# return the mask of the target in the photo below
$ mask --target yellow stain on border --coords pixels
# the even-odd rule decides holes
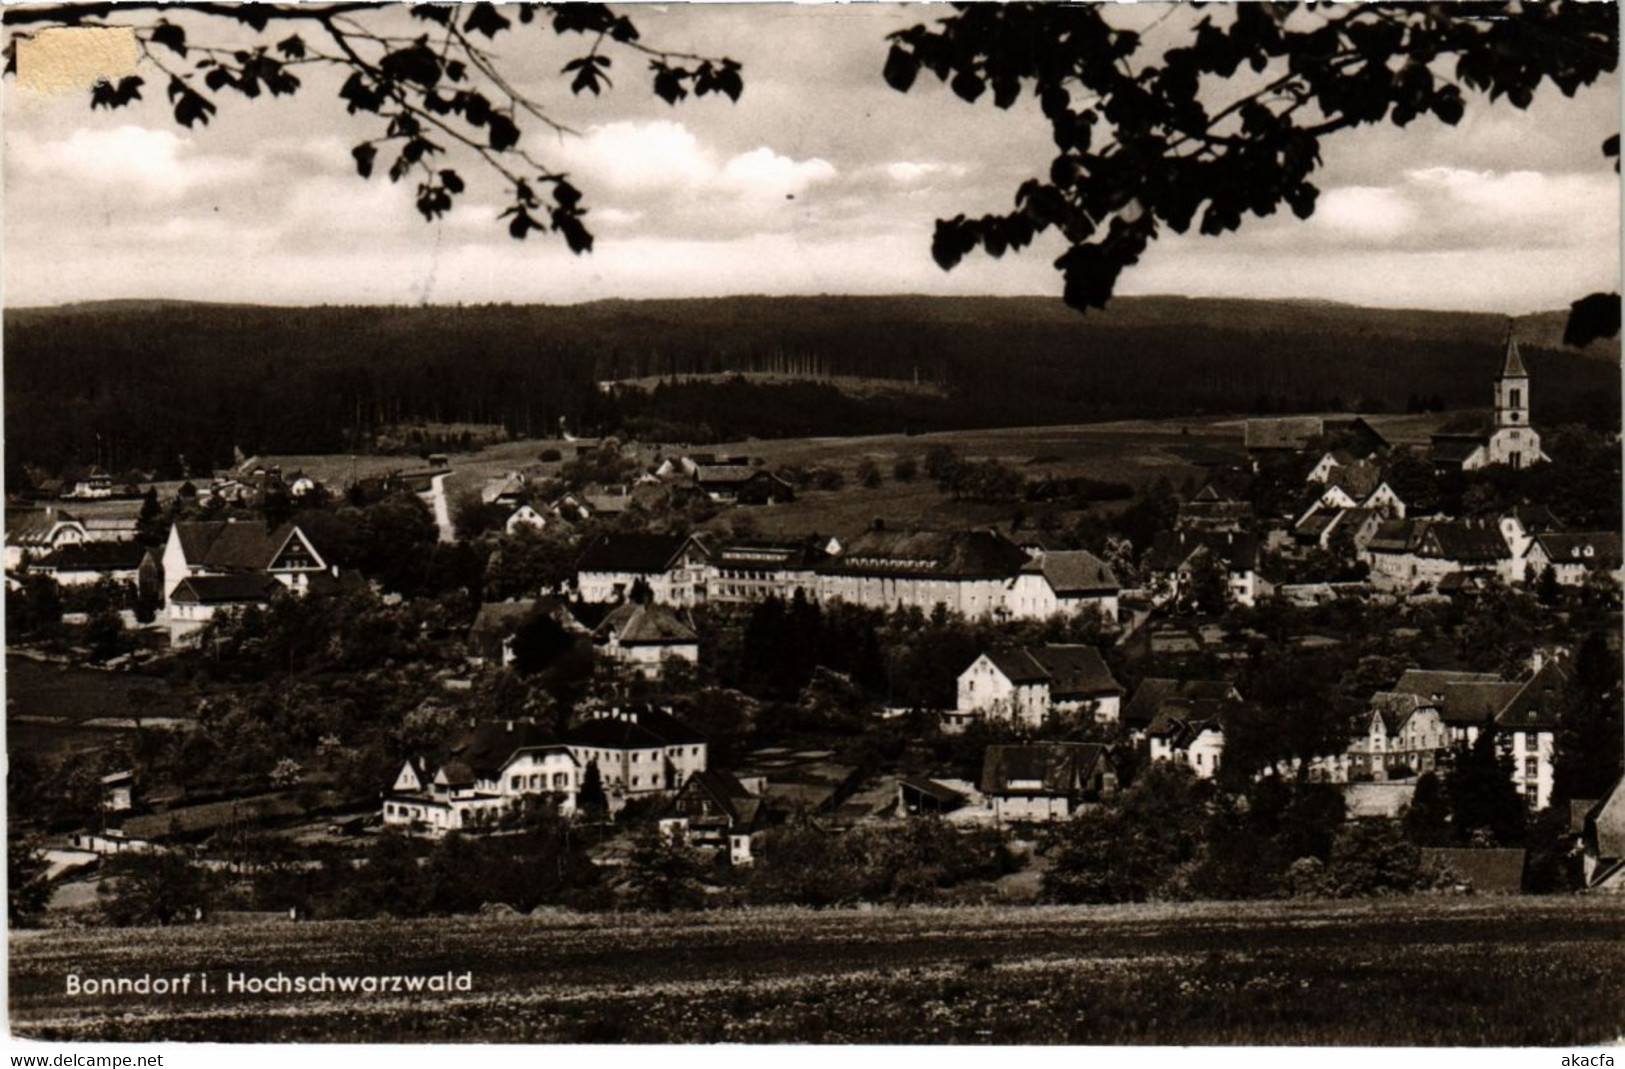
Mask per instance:
[[[17,85],[20,90],[42,94],[83,93],[102,80],[112,83],[135,73],[139,59],[139,48],[133,26],[63,27],[45,29],[30,37],[17,37]]]

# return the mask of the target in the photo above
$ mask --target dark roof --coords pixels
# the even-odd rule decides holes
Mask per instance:
[[[1494,431],[1494,414],[1484,411],[1471,411],[1457,414],[1449,419],[1434,432],[1432,436],[1436,443],[1439,439],[1456,439],[1480,441],[1488,438]]]
[[[1024,793],[1070,795],[1084,790],[1097,765],[1105,756],[1106,747],[1099,743],[1051,742],[989,746],[985,752],[980,788],[984,794]],[[1042,785],[1038,788],[1020,788],[1012,791],[1010,784],[1016,781],[1036,781]]]
[[[790,570],[804,570],[814,567],[825,560],[826,555],[813,538],[798,542],[782,543],[751,541],[734,542],[720,548],[714,555],[714,561],[718,568],[734,568],[761,571]]]
[[[1118,684],[1096,648],[1089,645],[1048,645],[989,652],[987,656],[1006,677],[1017,683],[1049,682],[1052,701],[1123,693],[1123,688]]]
[[[607,749],[648,749],[668,746],[706,743],[705,737],[677,718],[661,710],[647,707],[597,716],[582,722],[566,732],[565,739],[570,745],[597,747]]]
[[[1383,482],[1380,470],[1368,461],[1361,460],[1354,463],[1341,466],[1334,469],[1327,481],[1328,486],[1333,486],[1343,489],[1358,503],[1363,501],[1373,493]]]
[[[1587,849],[1601,860],[1616,860],[1625,857],[1625,788],[1625,778],[1615,782],[1608,795],[1591,810],[1586,819],[1585,835],[1587,840]]]
[[[1509,333],[1503,367],[1500,378],[1528,378],[1528,373],[1523,363],[1520,350],[1516,340]]]
[[[147,546],[131,541],[83,542],[60,546],[38,563],[40,567],[55,570],[88,570],[92,571],[131,570],[138,568],[147,552]]]
[[[1030,559],[1019,547],[1002,536],[991,531],[911,532],[870,530],[853,539],[826,567],[828,571],[845,574],[928,576],[950,578],[974,578],[1007,577],[1017,574]]]
[[[1385,520],[1380,523],[1367,545],[1367,552],[1412,552],[1419,546],[1422,538],[1435,521],[1424,519],[1403,519],[1399,520]]]
[[[580,557],[578,567],[579,571],[654,574],[663,573],[671,567],[692,537],[679,534],[604,534],[593,542]]]
[[[1061,597],[1101,593],[1115,593],[1119,587],[1118,579],[1109,565],[1091,552],[1080,550],[1076,551],[1045,551],[1038,560],[1030,560],[1021,570],[1042,574],[1056,594]]]
[[[54,506],[41,509],[27,509],[7,510],[5,517],[5,527],[6,541],[11,544],[43,544],[44,540],[59,523],[75,523],[83,525],[76,516]]]
[[[1170,572],[1177,570],[1199,550],[1204,549],[1214,557],[1237,569],[1252,570],[1258,566],[1259,542],[1255,533],[1220,531],[1178,530],[1157,532],[1146,560],[1152,571]]]
[[[1496,848],[1421,848],[1422,864],[1443,867],[1470,885],[1475,892],[1483,894],[1516,894],[1521,892],[1525,858],[1524,849]]]
[[[1562,523],[1548,506],[1540,505],[1520,504],[1508,510],[1507,515],[1519,521],[1527,532],[1536,533],[1559,531],[1563,529]]]
[[[730,819],[731,830],[748,830],[753,827],[762,811],[762,799],[754,795],[731,773],[709,769],[692,773],[678,793],[679,798],[691,791],[703,793]]]
[[[909,776],[899,780],[899,787],[917,792],[945,806],[963,804],[966,800],[966,796],[960,792],[928,778]]]
[[[491,780],[500,775],[502,767],[520,750],[562,746],[557,735],[549,728],[528,720],[497,720],[481,722],[454,743],[442,768],[449,776],[461,771],[455,767],[462,764],[480,779]],[[461,779],[453,779],[454,783],[469,782]]]
[[[1511,550],[1495,525],[1474,523],[1465,521],[1431,523],[1422,539],[1421,551],[1423,555],[1454,561],[1493,561],[1511,558]]]
[[[606,639],[614,632],[620,644],[648,645],[692,644],[699,640],[696,631],[673,610],[665,606],[654,604],[647,605],[629,602],[612,610],[594,630],[594,636]]]
[[[267,602],[282,585],[265,573],[188,577],[180,581],[171,593],[171,599],[178,602],[202,604],[242,604]]]
[[[1441,700],[1447,687],[1459,683],[1492,683],[1501,682],[1501,677],[1492,673],[1420,669],[1412,668],[1403,672],[1393,689],[1398,693],[1411,694],[1432,701]]]
[[[1204,731],[1211,728],[1224,732],[1227,718],[1240,704],[1229,700],[1175,696],[1167,698],[1158,706],[1155,717],[1147,730],[1148,737],[1168,737],[1176,750],[1184,748]]]
[[[1568,671],[1556,661],[1547,663],[1524,682],[1515,696],[1501,709],[1496,718],[1497,727],[1509,731],[1555,731],[1558,726],[1558,705],[1569,681]]]
[[[1450,683],[1445,687],[1441,709],[1441,717],[1446,723],[1463,725],[1482,724],[1494,721],[1523,688],[1520,684],[1507,682]]]
[[[1125,725],[1144,728],[1151,726],[1164,702],[1171,698],[1181,698],[1212,701],[1237,701],[1233,683],[1221,680],[1184,680],[1156,677],[1143,679],[1131,699],[1123,708],[1121,718]]]
[[[1568,533],[1546,532],[1535,537],[1552,563],[1584,564],[1589,567],[1610,570],[1618,569],[1622,563],[1621,534],[1611,531],[1582,533]]]
[[[469,639],[475,641],[502,640],[513,634],[531,620],[537,612],[538,604],[537,599],[518,599],[504,602],[488,602],[481,605],[470,628]]]
[[[226,571],[262,571],[268,569],[282,548],[298,530],[293,524],[284,524],[270,531],[263,523],[251,522],[206,521],[176,523],[175,528],[186,561],[191,565]]]

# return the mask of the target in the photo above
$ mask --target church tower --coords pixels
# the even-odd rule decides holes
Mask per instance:
[[[1509,323],[1503,369],[1495,383],[1495,425],[1497,429],[1520,427],[1527,427],[1529,423],[1529,377],[1522,361],[1520,352]]]

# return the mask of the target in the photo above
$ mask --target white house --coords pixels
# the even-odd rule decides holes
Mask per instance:
[[[1004,614],[1010,619],[1044,619],[1057,614],[1073,617],[1092,614],[1113,627],[1117,623],[1119,584],[1111,566],[1089,551],[1058,551],[1035,549],[1015,577],[1008,583],[1004,598]]]
[[[1030,559],[1018,546],[993,531],[894,531],[875,527],[850,540],[820,570],[821,597],[888,611],[913,607],[930,614],[939,604],[948,611],[973,618],[1001,616],[1008,612],[1007,593]]]
[[[436,837],[455,831],[490,830],[532,798],[564,815],[574,812],[582,769],[568,747],[546,728],[529,721],[490,721],[479,724],[455,743],[440,762],[432,765],[416,758],[404,763],[383,802],[384,826]]]
[[[1187,530],[1159,531],[1147,556],[1147,566],[1163,591],[1165,599],[1176,600],[1189,589],[1198,567],[1210,560],[1224,575],[1228,600],[1244,606],[1253,607],[1266,590],[1266,585],[1258,573],[1259,543],[1255,534],[1230,531]]]
[[[43,557],[63,547],[87,541],[88,535],[84,525],[76,516],[48,504],[45,508],[8,510],[5,517],[5,569],[13,572],[25,562]]]
[[[692,774],[707,769],[708,745],[705,737],[664,710],[647,707],[600,711],[566,732],[564,740],[583,771],[596,765],[603,788],[614,808],[633,798],[664,794],[678,790]]]
[[[611,611],[593,632],[594,641],[608,658],[649,679],[660,678],[669,660],[681,660],[693,665],[699,662],[699,641],[697,631],[672,609],[662,605],[627,602]]]
[[[688,607],[705,601],[710,552],[695,535],[605,534],[596,539],[583,553],[577,564],[577,586],[582,601],[597,603],[627,601],[640,580],[648,586],[653,601],[661,604]]]
[[[528,504],[522,504],[512,512],[504,523],[504,532],[512,536],[521,530],[528,529],[539,531],[545,530],[549,523],[548,518]]]
[[[1048,742],[1041,743],[989,746],[985,753],[979,790],[991,801],[996,822],[1046,822],[1064,820],[1114,794],[1118,781],[1107,748],[1098,743]]]
[[[1224,720],[1230,711],[1230,702],[1171,698],[1162,703],[1153,722],[1146,733],[1149,744],[1149,756],[1152,761],[1172,761],[1187,764],[1199,778],[1211,778],[1218,773],[1225,745]]]
[[[1061,715],[1108,722],[1119,720],[1123,691],[1095,647],[1086,645],[1050,645],[991,651],[981,655],[960,674],[954,722],[959,726],[975,718],[1006,721],[1022,727],[1038,727]]]
[[[1606,576],[1616,583],[1622,582],[1622,555],[1621,536],[1618,532],[1545,532],[1532,537],[1522,559],[1524,580],[1534,581],[1550,568],[1557,584],[1567,586],[1583,586],[1592,575]]]

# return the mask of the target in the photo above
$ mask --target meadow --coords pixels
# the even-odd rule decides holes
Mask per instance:
[[[671,914],[494,916],[420,921],[323,922],[163,929],[12,932],[10,1027],[19,1036],[56,1040],[305,1041],[710,1042],[1557,1046],[1616,1042],[1625,1031],[1625,902],[1574,898],[1378,899],[1353,903],[1223,903],[1110,907],[991,907],[817,912],[787,909]],[[472,991],[446,994],[224,994],[225,976],[435,974],[472,970]],[[175,976],[208,972],[213,991],[206,995],[68,997],[65,977]]]

